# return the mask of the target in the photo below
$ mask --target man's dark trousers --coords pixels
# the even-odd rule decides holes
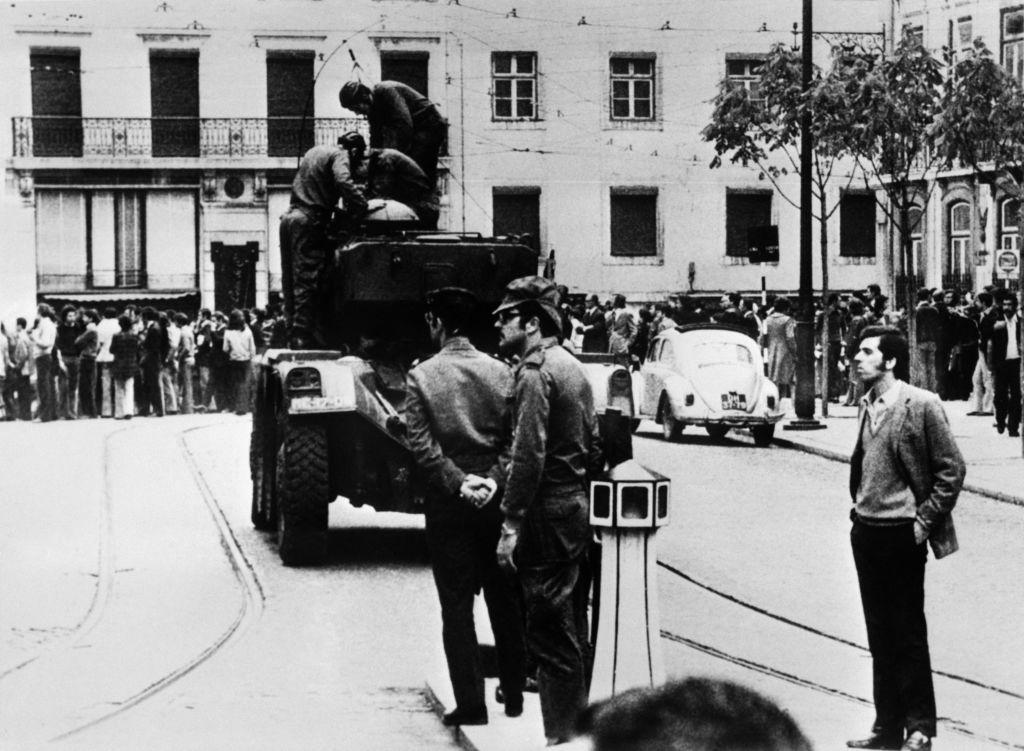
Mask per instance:
[[[482,589],[490,618],[499,665],[499,680],[507,701],[521,695],[525,681],[525,646],[521,614],[513,582],[498,567],[496,553],[502,519],[498,496],[480,510],[458,497],[428,499],[426,510],[426,531],[433,573],[442,610],[443,642],[456,704],[461,709],[471,711],[485,706],[483,667],[474,624],[473,604],[476,593]]]
[[[587,498],[582,490],[562,491],[539,496],[525,519],[517,554],[520,580],[523,590],[528,648],[537,665],[537,676],[546,738],[571,738],[575,731],[574,720],[587,703],[587,667],[589,660],[587,605],[590,579],[586,563],[586,551],[590,536]]]
[[[993,378],[994,394],[993,403],[997,425],[1007,427],[1012,431],[1017,430],[1021,422],[1021,391],[1020,378],[1021,358],[1016,358],[994,363]]]
[[[868,525],[855,520],[851,532],[851,543],[858,576],[870,650],[873,658],[874,700],[876,711],[875,732],[901,739],[905,728],[907,735],[918,730],[929,738],[936,736],[936,711],[924,607],[924,577],[928,543],[915,544],[913,523],[882,526]]]
[[[150,413],[160,416],[164,416],[164,408],[160,384],[160,364],[155,357],[144,361],[142,365],[142,383],[144,394],[140,414],[147,417]]]
[[[293,331],[298,331],[307,336],[314,332],[322,291],[322,274],[327,265],[330,243],[326,235],[329,214],[294,205],[281,217],[279,230],[285,309]]]
[[[53,371],[54,367],[54,359],[52,354],[45,354],[35,358],[36,372],[37,376],[38,416],[42,422],[57,420],[57,404]]]

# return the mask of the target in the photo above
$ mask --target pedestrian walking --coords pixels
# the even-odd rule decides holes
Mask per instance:
[[[1020,379],[1022,346],[1021,321],[1015,295],[1005,291],[1000,299],[1001,315],[993,326],[989,344],[989,360],[994,379],[994,402],[996,426],[997,432],[1001,434],[1006,430],[1011,437],[1018,437],[1021,420],[1021,388]]]
[[[557,342],[561,325],[555,286],[551,281],[534,275],[514,280],[507,286],[504,299],[495,311],[503,353],[520,357],[515,373],[513,435],[506,489],[502,504],[504,517],[498,549],[498,562],[506,571],[518,571],[523,591],[528,649],[535,660],[545,736],[550,746],[565,742],[573,736],[575,719],[587,701],[586,673],[590,655],[586,612],[589,583],[586,554],[590,538],[587,475],[600,471],[603,465],[592,391],[579,362]]]
[[[180,332],[179,346],[176,355],[178,362],[179,381],[177,385],[180,391],[180,410],[182,414],[192,414],[194,410],[194,380],[196,345],[194,332],[187,316],[183,313],[179,313],[174,317]]]
[[[439,352],[416,365],[408,374],[406,409],[409,443],[426,491],[426,532],[433,574],[441,606],[443,641],[456,707],[443,718],[446,725],[487,724],[483,670],[473,616],[474,595],[482,588],[494,636],[505,715],[514,717],[522,714],[526,656],[522,617],[513,580],[499,568],[496,555],[502,520],[500,504],[511,436],[510,398],[513,384],[512,371],[505,363],[476,349],[465,335],[478,311],[478,300],[469,290],[449,287],[428,294],[426,320],[431,339]]]
[[[917,293],[918,303],[914,312],[916,325],[917,370],[913,376],[913,384],[928,391],[937,392],[938,388],[937,363],[937,351],[941,325],[941,316],[933,304],[930,290],[922,288]]]
[[[248,387],[252,361],[256,355],[256,349],[251,330],[246,326],[243,314],[239,309],[231,312],[227,329],[224,333],[223,347],[228,359],[227,367],[229,387],[225,407],[233,410],[237,415],[249,413],[249,402]]]
[[[626,309],[626,296],[616,293],[613,304],[613,310],[609,319],[608,347],[611,354],[628,358],[630,349],[636,338],[638,330],[637,323],[630,311]]]
[[[773,310],[767,317],[765,323],[765,342],[768,378],[778,387],[780,399],[792,397],[791,386],[795,378],[796,358],[796,323],[790,314],[791,305],[789,299],[782,296],[775,301]]]
[[[996,307],[991,293],[983,291],[976,295],[969,315],[975,323],[978,331],[978,356],[972,376],[972,390],[969,398],[970,408],[966,415],[973,416],[986,416],[994,414],[994,385],[988,361],[988,343],[993,326],[1000,312]]]
[[[132,419],[135,409],[134,383],[139,367],[140,341],[133,331],[134,323],[131,316],[123,315],[118,318],[119,332],[111,338],[110,351],[112,358],[110,371],[114,382],[113,417],[117,419]]]
[[[110,352],[110,345],[114,335],[120,332],[117,313],[113,307],[106,307],[103,313],[103,318],[97,326],[98,350],[96,359],[100,392],[99,405],[100,416],[108,418],[113,416],[113,403],[114,389],[112,369],[113,357]]]
[[[37,307],[38,316],[30,333],[31,340],[33,344],[33,357],[36,375],[36,388],[38,396],[38,417],[42,422],[57,420],[57,404],[55,384],[54,347],[57,333],[56,316],[52,307],[44,302]]]
[[[847,742],[851,748],[923,751],[931,748],[931,740],[936,734],[936,710],[924,607],[924,585],[928,543],[937,559],[957,551],[957,541],[951,513],[963,484],[966,468],[940,401],[935,394],[903,382],[909,351],[906,338],[897,328],[872,326],[864,329],[855,360],[858,375],[867,390],[860,407],[858,439],[851,459],[849,488],[853,502],[851,540],[873,666],[875,720],[868,738]]]

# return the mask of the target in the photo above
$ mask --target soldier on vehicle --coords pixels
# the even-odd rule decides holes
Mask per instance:
[[[447,287],[428,293],[426,320],[432,342],[440,351],[413,367],[407,376],[406,419],[410,447],[426,488],[426,532],[433,573],[441,605],[444,649],[457,708],[444,716],[444,725],[478,725],[487,723],[483,669],[472,612],[475,594],[482,588],[494,634],[506,716],[515,717],[522,713],[525,676],[525,647],[521,614],[513,583],[499,568],[495,552],[503,519],[499,505],[511,429],[508,399],[514,382],[511,370],[505,363],[474,348],[465,334],[479,305],[475,295],[464,288]]]
[[[362,191],[354,182],[348,154],[339,147],[315,146],[304,154],[293,182],[289,209],[281,218],[279,231],[285,306],[290,328],[289,346],[294,349],[307,349],[313,346],[316,315],[321,276],[327,264],[331,245],[328,232],[339,199],[344,202],[342,223],[351,222],[365,214],[366,200]]]
[[[413,159],[425,174],[432,189],[436,183],[437,159],[446,136],[447,124],[432,102],[409,86],[395,81],[382,81],[371,88],[357,81],[349,81],[342,86],[338,97],[342,106],[367,118],[370,124],[370,147],[396,149]]]
[[[439,215],[439,208],[433,185],[414,160],[397,150],[388,148],[366,150],[366,144],[361,134],[353,131],[340,136],[337,143],[348,152],[353,171],[366,185],[367,197],[387,199],[397,201],[411,208],[416,214],[423,229],[436,229]],[[372,211],[368,218],[373,218]]]
[[[550,746],[568,741],[573,734],[575,718],[587,702],[586,669],[589,658],[587,619],[588,576],[586,554],[590,539],[587,476],[602,469],[603,461],[591,386],[579,362],[557,342],[562,330],[555,283],[538,276],[518,278],[507,285],[504,299],[495,311],[503,353],[520,357],[515,373],[514,430],[506,489],[502,505],[504,517],[498,549],[498,561],[507,571],[518,571],[523,590],[528,647],[538,666],[538,683],[545,735]]]

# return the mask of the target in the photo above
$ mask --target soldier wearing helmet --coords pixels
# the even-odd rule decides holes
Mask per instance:
[[[527,644],[538,666],[538,682],[545,735],[551,746],[571,739],[577,714],[587,704],[586,671],[589,655],[586,606],[590,581],[586,553],[590,536],[587,478],[604,467],[591,387],[578,361],[560,345],[561,327],[557,289],[552,281],[536,276],[512,280],[496,313],[503,353],[520,357],[515,373],[512,447],[502,507],[504,518],[498,549],[498,563],[508,571],[518,571],[524,594]]]
[[[436,183],[437,159],[446,135],[447,124],[432,102],[409,86],[395,81],[382,81],[371,89],[358,81],[349,81],[343,85],[339,93],[339,100],[343,107],[367,117],[370,128],[370,147],[395,149],[410,157],[422,169],[432,189]]]

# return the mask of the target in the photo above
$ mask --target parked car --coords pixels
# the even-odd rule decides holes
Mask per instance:
[[[775,426],[782,418],[777,387],[766,377],[760,347],[746,332],[731,326],[712,323],[682,325],[661,333],[652,342],[638,380],[640,417],[659,422],[666,440],[677,440],[687,425],[703,426],[713,438],[722,438],[731,428],[748,428],[758,446],[767,446],[773,438]]]

